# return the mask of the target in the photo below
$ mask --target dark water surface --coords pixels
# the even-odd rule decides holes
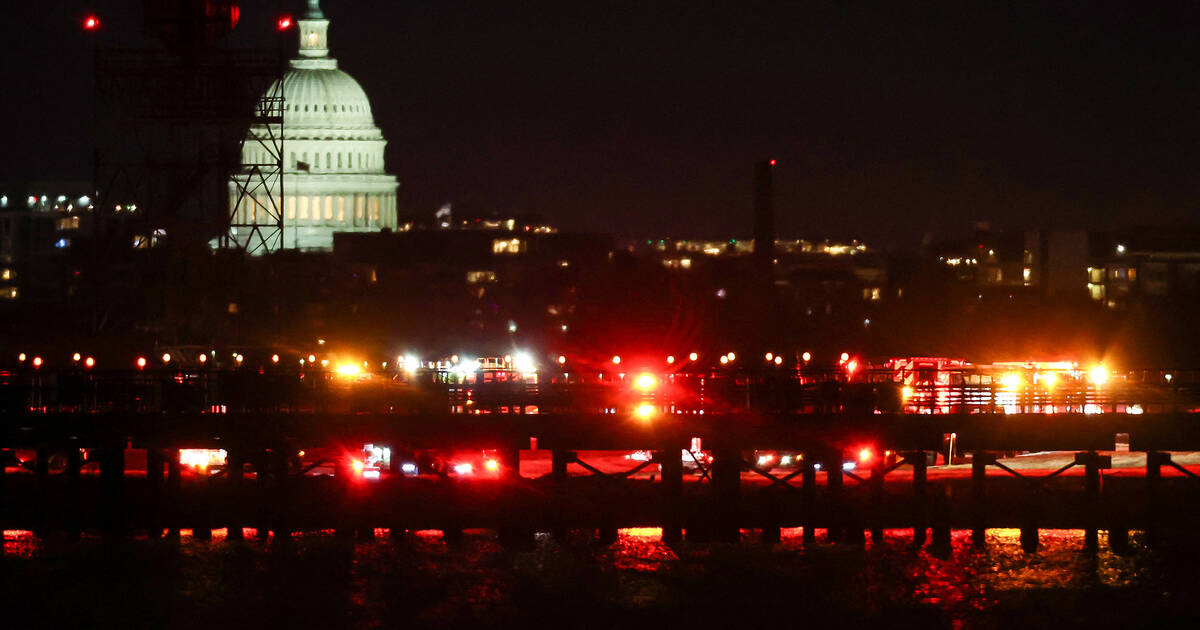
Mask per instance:
[[[785,530],[781,545],[760,545],[755,532],[745,532],[743,544],[661,544],[658,530],[629,529],[608,547],[581,533],[561,544],[540,533],[531,547],[519,551],[500,547],[493,531],[469,530],[461,543],[446,545],[439,532],[415,532],[394,540],[381,529],[375,541],[342,540],[325,531],[297,536],[293,542],[196,540],[186,535],[180,541],[133,539],[117,542],[88,537],[81,541],[42,540],[26,532],[4,532],[0,628],[422,628],[497,627],[634,628],[638,626],[780,628],[925,628],[1200,627],[1200,548],[1147,548],[1138,535],[1132,537],[1133,552],[1118,556],[1104,547],[1098,554],[1085,553],[1082,531],[1042,531],[1042,550],[1033,554],[1022,552],[1017,530],[989,530],[986,548],[972,547],[968,532],[954,532],[952,548],[945,553],[911,549],[911,531],[889,529],[882,543],[858,547],[823,543],[805,549],[798,530]]]

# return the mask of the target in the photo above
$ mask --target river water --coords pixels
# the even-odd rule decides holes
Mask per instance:
[[[657,529],[628,529],[610,546],[580,532],[561,543],[540,533],[529,547],[517,550],[502,547],[491,530],[468,530],[461,542],[447,545],[437,531],[410,532],[394,539],[381,529],[374,540],[344,540],[324,531],[299,535],[290,543],[227,540],[219,531],[210,542],[185,535],[179,540],[43,540],[23,531],[4,532],[0,628],[318,628],[322,629],[503,627],[626,628],[654,625],[676,628],[740,627],[931,628],[1194,627],[1200,616],[1200,571],[1196,570],[1197,549],[1148,548],[1139,534],[1131,536],[1132,552],[1117,556],[1104,545],[1098,554],[1085,553],[1083,531],[1045,530],[1038,553],[1023,552],[1017,530],[989,530],[985,548],[971,546],[968,531],[954,531],[951,549],[940,553],[911,549],[911,531],[889,529],[881,542],[860,547],[827,544],[820,529],[817,544],[805,548],[799,530],[784,530],[781,544],[762,545],[755,532],[745,531],[742,544],[661,543]]]

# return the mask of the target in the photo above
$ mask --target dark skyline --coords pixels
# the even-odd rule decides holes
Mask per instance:
[[[1200,108],[1200,8],[1188,2],[972,3],[899,8],[891,3],[603,3],[488,3],[447,1],[323,0],[333,53],[369,94],[377,122],[388,140],[387,168],[401,178],[400,211],[430,214],[444,200],[467,212],[538,213],[566,228],[610,232],[622,236],[750,236],[752,162],[774,156],[778,236],[858,236],[885,246],[916,245],[922,234],[963,235],[974,221],[990,220],[994,227],[1077,226],[1092,228],[1194,222],[1200,198],[1200,129],[1195,114]],[[0,28],[7,46],[0,99],[8,149],[0,158],[0,181],[89,177],[88,127],[91,59],[79,21],[92,5],[105,21],[105,38],[118,38],[137,23],[139,1],[72,1],[7,6]],[[248,44],[272,35],[272,1],[244,4],[237,40]]]

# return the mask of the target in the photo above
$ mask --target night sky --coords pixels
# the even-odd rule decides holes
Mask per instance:
[[[750,236],[752,162],[775,156],[779,236],[858,236],[883,246],[911,246],[929,231],[940,237],[966,234],[974,221],[991,220],[993,227],[1077,226],[1094,227],[1195,222],[1200,201],[1200,2],[934,2],[902,7],[899,2],[495,2],[479,0],[324,0],[333,53],[370,95],[377,122],[388,140],[387,167],[401,179],[401,211],[431,213],[446,200],[465,212],[540,213],[563,228],[606,231],[622,236]],[[78,25],[88,6],[98,6],[111,42],[140,21],[139,1],[4,2],[0,105],[4,127],[0,182],[90,177],[90,52]],[[244,2],[238,42],[272,38],[273,0]]]

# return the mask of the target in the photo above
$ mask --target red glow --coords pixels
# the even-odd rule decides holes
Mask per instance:
[[[139,370],[146,368],[147,361],[145,357],[137,357],[136,364]]]
[[[94,15],[88,15],[83,22],[83,26],[85,30],[89,31],[93,31],[97,30],[100,26],[100,20]]]
[[[87,357],[84,362],[86,367],[90,368],[94,367],[95,363],[95,359],[92,357]]]
[[[776,161],[775,159],[771,159],[768,164],[772,166],[776,165]]]
[[[293,21],[291,15],[284,15],[279,18],[277,24],[277,29],[280,31],[284,31],[288,30],[292,27]]]

